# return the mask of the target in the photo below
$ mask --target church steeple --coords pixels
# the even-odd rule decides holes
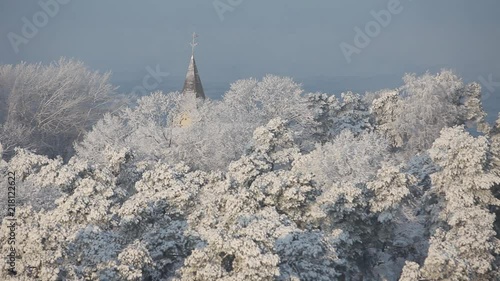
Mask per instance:
[[[203,88],[196,64],[194,56],[194,50],[198,43],[196,42],[197,34],[193,32],[193,41],[190,43],[192,47],[192,54],[185,81],[182,93],[185,95],[190,95],[194,94],[198,98],[205,99],[205,96]]]

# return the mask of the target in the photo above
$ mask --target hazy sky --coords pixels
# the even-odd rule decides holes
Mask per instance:
[[[116,72],[138,71],[158,65],[175,76],[184,76],[190,54],[189,43],[193,30],[200,34],[196,57],[203,81],[223,81],[249,77],[261,77],[267,73],[299,77],[368,76],[409,72],[420,72],[426,69],[453,68],[462,75],[470,77],[500,74],[500,1],[496,0],[400,0],[401,13],[393,14],[389,24],[381,29],[359,53],[351,56],[352,61],[348,63],[340,48],[342,42],[354,45],[355,27],[363,29],[374,18],[370,11],[387,10],[388,3],[396,0],[365,0],[351,1],[317,0],[313,1],[293,0],[109,0],[66,0],[68,4],[60,5],[59,10],[26,44],[21,43],[17,55],[8,37],[10,31],[22,37],[23,17],[33,23],[33,17],[42,9],[38,1],[0,0],[0,63],[51,61],[63,56],[78,58],[94,69]],[[224,5],[234,6],[220,17],[213,4]],[[44,3],[57,0],[39,0]],[[37,20],[43,22],[43,16]]]

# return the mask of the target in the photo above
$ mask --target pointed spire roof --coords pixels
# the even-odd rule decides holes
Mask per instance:
[[[193,40],[191,44],[192,48],[192,54],[185,81],[182,93],[185,95],[188,94],[194,94],[198,98],[205,99],[205,96],[203,88],[196,64],[194,56],[194,49],[197,44],[195,40],[197,36],[195,32],[193,35]]]
[[[194,57],[192,54],[186,77],[183,89],[183,91],[182,91],[184,95],[189,94],[194,94],[198,98],[205,99],[205,96],[203,88]]]

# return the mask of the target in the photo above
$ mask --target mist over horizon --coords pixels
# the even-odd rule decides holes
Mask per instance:
[[[347,60],[339,46],[343,43],[353,45],[357,27],[365,32],[365,26],[376,19],[374,15],[388,7],[389,0],[346,2],[321,0],[311,4],[297,0],[263,1],[234,1],[234,7],[226,5],[223,11],[218,5],[226,1],[212,1],[194,0],[166,2],[157,0],[138,1],[77,1],[65,0],[58,10],[27,44],[20,44],[16,53],[7,35],[12,32],[22,36],[23,17],[32,23],[36,13],[43,10],[38,1],[1,1],[0,6],[0,64],[10,64],[22,61],[47,63],[63,56],[84,61],[90,68],[102,71],[112,71],[116,74],[142,71],[145,67],[159,65],[174,77],[184,77],[191,49],[190,44],[192,31],[199,34],[196,56],[202,76],[206,82],[232,81],[243,78],[264,76],[269,73],[300,78],[351,76],[399,75],[429,70],[435,72],[442,68],[450,68],[466,79],[473,79],[480,75],[500,74],[500,58],[495,54],[500,41],[499,18],[500,2],[492,0],[482,0],[477,2],[445,0],[440,2],[400,0],[397,14],[392,14],[388,23],[357,53]]]
[[[493,82],[500,81],[500,56],[496,55],[500,41],[499,16],[500,2],[492,0],[483,0],[476,2],[447,0],[438,2],[401,0],[385,27],[383,11],[392,3],[386,0],[347,2],[321,0],[311,4],[298,0],[262,1],[236,1],[229,3],[220,0],[210,1],[195,0],[166,2],[155,0],[137,1],[78,1],[64,0],[55,13],[29,40],[14,47],[9,32],[21,36],[26,21],[33,23],[34,17],[49,4],[41,5],[39,1],[1,1],[0,9],[0,64],[16,64],[22,61],[30,63],[56,61],[62,56],[81,60],[92,69],[113,73],[112,80],[124,92],[132,90],[147,73],[146,68],[158,67],[169,74],[154,90],[181,91],[191,49],[189,45],[192,32],[199,34],[196,56],[201,78],[209,97],[217,99],[229,88],[229,84],[239,79],[261,78],[267,74],[291,77],[303,84],[306,91],[315,92],[338,93],[349,90],[361,93],[400,86],[404,73],[438,73],[442,68],[454,70],[465,82],[478,81],[481,76],[485,82],[491,74]],[[371,22],[378,20],[382,24],[373,37],[369,36],[367,46],[359,46],[358,51],[347,57],[342,49],[342,44],[356,45],[357,28],[365,33]],[[489,94],[498,102],[498,90]],[[486,85],[490,92],[493,87]]]

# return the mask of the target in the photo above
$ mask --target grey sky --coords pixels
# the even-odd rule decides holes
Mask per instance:
[[[390,24],[381,31],[360,54],[353,54],[351,63],[347,62],[339,46],[342,41],[353,45],[356,25],[363,29],[374,18],[369,12],[385,9],[391,0],[369,0],[349,1],[317,0],[313,1],[293,0],[245,0],[232,11],[225,12],[222,22],[214,7],[214,0],[106,0],[70,0],[28,43],[19,45],[19,53],[15,53],[7,36],[10,31],[21,35],[22,17],[32,20],[33,15],[42,9],[37,1],[0,0],[0,63],[37,62],[49,62],[63,56],[80,59],[92,68],[104,71],[110,70],[116,73],[142,71],[147,66],[159,65],[175,77],[184,76],[190,53],[189,41],[193,30],[200,34],[197,61],[203,81],[232,81],[238,78],[261,77],[267,73],[298,77],[314,77],[400,75],[406,72],[421,72],[427,69],[436,70],[443,67],[452,68],[465,77],[473,79],[479,75],[500,74],[500,58],[497,54],[500,46],[500,0],[439,0],[400,0],[403,12],[392,16]],[[216,0],[225,3],[231,0]]]

